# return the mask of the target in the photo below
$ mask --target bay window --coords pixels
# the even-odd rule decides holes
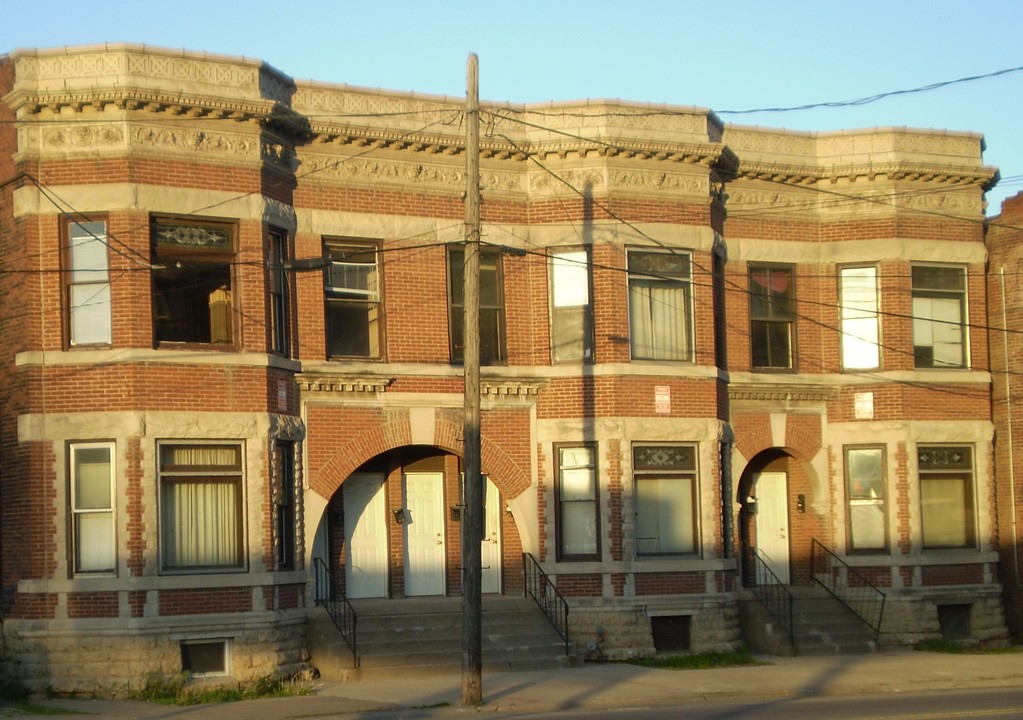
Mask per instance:
[[[839,271],[840,291],[841,354],[843,370],[875,369],[880,366],[880,351],[878,322],[877,267],[844,267]]]
[[[552,362],[593,362],[593,316],[590,295],[590,273],[589,252],[584,249],[570,250],[551,250],[550,257],[551,343]]]
[[[596,461],[596,447],[593,443],[576,446],[556,446],[557,468],[555,491],[557,508],[558,560],[599,560],[600,549],[599,536],[599,515]]]
[[[920,265],[912,267],[912,295],[913,339],[915,366],[922,368],[957,368],[966,366],[966,280],[965,269],[961,267]]]
[[[65,295],[68,312],[68,344],[73,347],[93,345],[110,345],[112,337],[111,306],[111,290],[109,276],[107,225],[104,221],[84,222],[71,221],[66,224],[67,242],[65,284]]]
[[[75,574],[92,573],[112,573],[115,569],[116,557],[113,501],[114,495],[114,478],[113,443],[75,443],[70,446],[70,481],[73,570]]]
[[[327,240],[325,251],[331,260],[325,275],[327,349],[329,357],[349,357],[373,359],[381,358],[383,334],[379,248],[375,243]]]
[[[752,368],[764,370],[784,370],[793,369],[795,332],[795,302],[794,271],[792,267],[756,266],[749,269]]]

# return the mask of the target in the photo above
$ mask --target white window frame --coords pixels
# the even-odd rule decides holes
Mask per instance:
[[[106,221],[68,221],[67,226],[67,271],[68,343],[70,347],[110,345],[112,341],[111,287],[109,277],[109,259]]]
[[[117,556],[115,516],[115,442],[76,442],[69,445],[69,456],[71,527],[71,560],[74,575],[116,574]],[[92,507],[80,507],[83,502],[79,479],[82,465],[78,459],[86,452],[104,449],[107,453],[107,504],[90,503]],[[90,566],[95,561],[83,562],[83,552],[93,553],[98,539],[85,541],[86,525],[93,538],[106,534],[108,547],[104,553],[106,560],[95,566]]]
[[[843,267],[839,269],[841,348],[842,369],[847,370],[869,370],[880,368],[880,345],[878,272],[877,265]]]
[[[886,449],[880,445],[862,446],[847,446],[844,450],[844,464],[847,498],[848,548],[850,552],[879,553],[888,549],[888,522],[886,468]],[[869,543],[866,533],[880,529],[880,539]],[[871,470],[871,476],[862,476],[860,472],[865,466]],[[866,462],[856,462],[855,455],[862,455]],[[877,468],[872,468],[874,455],[877,459]],[[867,520],[874,516],[876,526]]]
[[[600,504],[599,481],[597,469],[597,444],[593,442],[558,444],[554,446],[556,462],[557,561],[599,561],[601,552],[600,531]],[[588,536],[593,546],[587,551],[572,552],[565,546],[573,538],[578,538]],[[572,462],[571,454],[578,454]],[[582,457],[584,451],[588,458]]]
[[[325,242],[325,252],[331,259],[324,276],[327,336],[327,353],[329,357],[379,359],[383,356],[384,339],[382,285],[382,272],[379,242],[367,239],[345,238],[326,238]],[[334,352],[341,349],[337,335],[350,334],[348,330],[333,327],[335,323],[341,322],[349,311],[357,312],[360,317],[365,316],[365,350],[353,352]],[[372,256],[372,262],[346,262],[347,257]],[[334,313],[338,313],[341,317],[335,320]]]

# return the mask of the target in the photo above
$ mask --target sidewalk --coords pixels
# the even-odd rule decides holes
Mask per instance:
[[[675,671],[650,669],[624,664],[600,664],[565,670],[485,674],[483,680],[484,703],[473,714],[530,713],[576,709],[604,709],[688,704],[723,698],[779,698],[837,694],[896,692],[989,687],[1023,687],[1023,653],[960,655],[901,650],[869,655],[780,658],[762,658],[764,665],[723,669]],[[417,708],[420,716],[447,717],[463,714],[468,710],[460,705],[461,675],[432,677],[368,680],[346,683],[316,683],[314,696],[266,699],[192,707],[165,706],[135,701],[77,700],[51,699],[36,701],[40,705],[100,718],[172,718],[220,720],[278,720],[345,717],[353,714]],[[0,704],[0,717],[9,717],[10,709]]]

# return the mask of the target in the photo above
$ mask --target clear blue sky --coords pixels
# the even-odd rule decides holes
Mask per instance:
[[[466,60],[470,51],[479,54],[480,94],[487,100],[515,102],[604,98],[707,107],[719,111],[849,100],[1023,66],[1023,3],[1018,0],[961,1],[941,0],[781,0],[710,2],[706,0],[510,0],[436,1],[264,0],[237,1],[7,0],[0,30],[0,54],[18,48],[125,42],[260,58],[294,78],[464,97]],[[996,214],[1002,199],[1023,189],[1023,71],[882,100],[864,106],[752,115],[720,114],[728,122],[807,130],[899,126],[979,132],[986,137],[985,163],[1001,168],[1002,181],[989,196],[989,214]]]

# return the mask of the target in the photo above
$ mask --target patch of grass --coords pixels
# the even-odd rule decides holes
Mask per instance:
[[[1008,654],[1022,652],[1019,646],[995,647],[986,647],[975,644],[942,638],[922,641],[913,646],[915,651],[955,654]]]
[[[631,664],[664,669],[677,670],[693,670],[755,665],[760,663],[746,647],[733,651],[715,652],[681,655],[668,655],[634,659],[627,661]]]
[[[212,703],[219,703],[262,698],[307,695],[312,692],[311,687],[305,682],[272,676],[266,676],[248,685],[213,685],[191,684],[189,674],[182,674],[168,677],[157,673],[150,673],[146,678],[143,688],[130,696],[134,699],[172,705],[194,705]]]
[[[16,709],[18,715],[26,715],[41,716],[70,714],[69,710],[40,706],[29,701],[29,692],[26,687],[16,682],[5,681],[0,683],[0,701]],[[4,715],[0,711],[0,716]]]

